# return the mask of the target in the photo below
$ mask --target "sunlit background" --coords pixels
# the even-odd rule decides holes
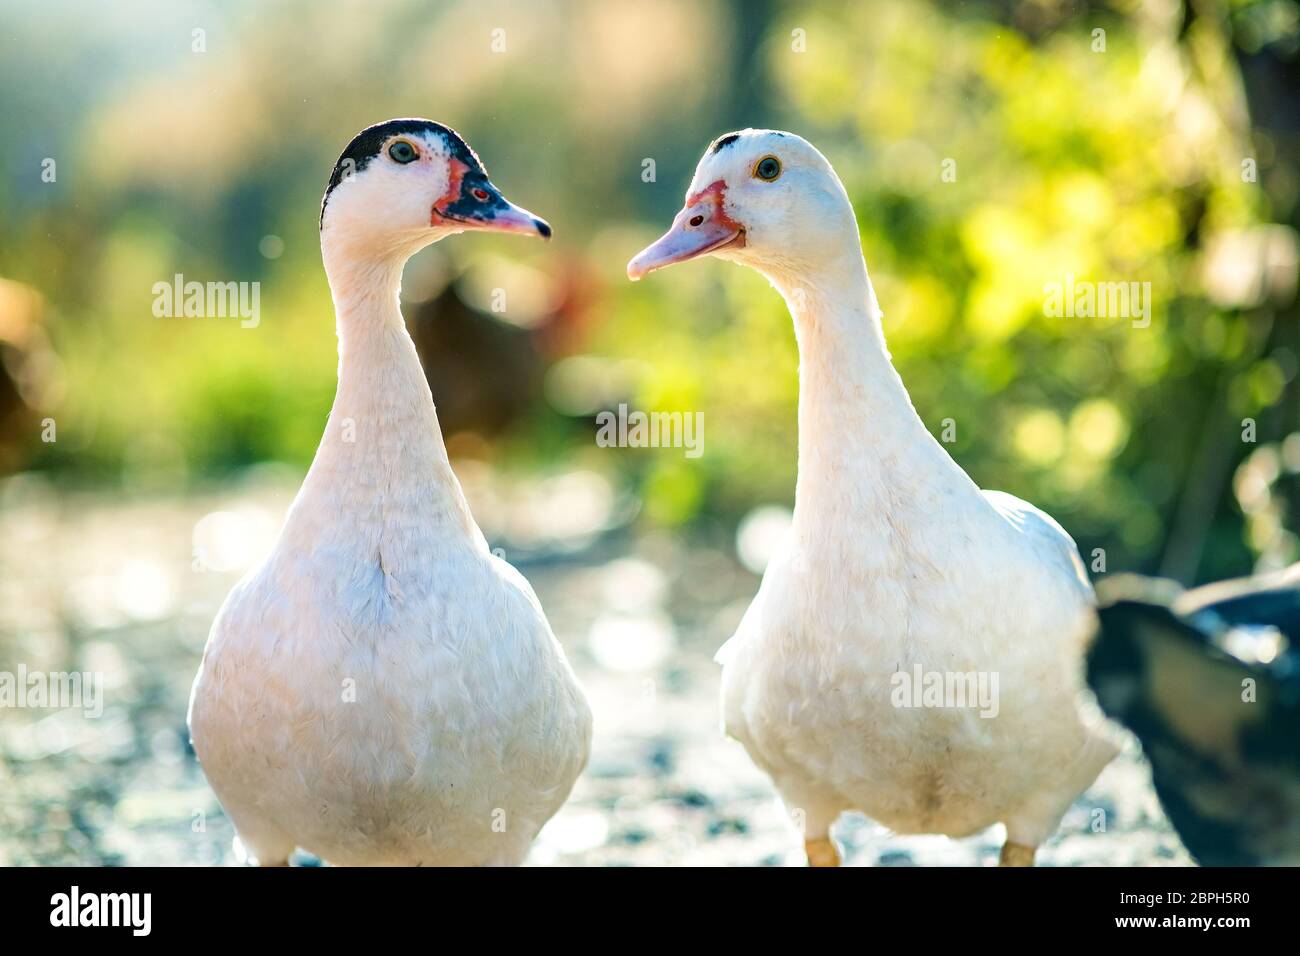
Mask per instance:
[[[1031,499],[1063,523],[1097,573],[1131,569],[1199,583],[1300,558],[1291,510],[1300,486],[1300,342],[1296,298],[1300,216],[1300,7],[1290,0],[933,3],[632,0],[609,2],[0,2],[0,669],[95,670],[108,680],[103,718],[54,711],[0,712],[0,862],[230,862],[229,830],[185,743],[184,704],[211,617],[230,585],[266,551],[319,439],[334,392],[337,342],[316,232],[321,194],[336,156],[357,129],[392,116],[429,116],[463,133],[507,195],[553,223],[552,243],[465,235],[420,253],[404,275],[404,311],[424,362],[454,464],[485,534],[532,579],[593,700],[599,729],[591,770],[534,850],[533,863],[784,863],[799,856],[766,781],[717,730],[715,649],[732,632],[788,519],[795,481],[796,348],[785,305],[757,274],[718,262],[694,263],[632,286],[624,263],[667,225],[707,142],[733,127],[770,126],[804,134],[830,158],[853,198],[892,353],[920,414],[977,482]],[[1151,795],[1144,766],[1130,753],[1069,816],[1047,862],[1186,862]],[[704,413],[704,451],[598,448],[594,414],[617,407]],[[188,280],[260,282],[260,322],[153,316],[153,286],[180,273]],[[1150,282],[1150,323],[1046,315],[1045,288],[1066,282]],[[850,863],[987,862],[997,841],[897,840],[858,820],[847,827]],[[1104,835],[1088,830],[1086,808],[1102,802],[1118,822]]]

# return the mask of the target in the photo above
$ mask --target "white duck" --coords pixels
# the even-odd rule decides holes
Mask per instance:
[[[699,163],[684,206],[667,234],[628,263],[634,281],[655,269],[709,253],[751,267],[766,276],[787,301],[800,350],[798,477],[792,533],[770,566],[736,634],[720,653],[724,726],[770,776],[803,833],[810,865],[837,865],[840,857],[829,828],[843,811],[859,810],[899,833],[972,834],[1000,821],[1007,826],[1002,863],[1027,866],[1069,806],[1117,752],[1102,733],[1085,725],[1073,702],[1081,681],[1081,657],[1093,616],[1093,595],[1073,541],[1052,518],[1012,496],[980,490],[925,428],[889,358],[851,204],[834,170],[818,150],[797,135],[747,129],[715,140]],[[914,706],[904,697],[919,666],[922,680],[985,677],[996,708]]]
[[[403,263],[419,249],[452,233],[473,229],[550,236],[548,224],[505,200],[489,180],[478,158],[454,131],[426,119],[384,122],[358,133],[338,160],[322,203],[320,243],[337,315],[340,361],[337,395],[318,451],[271,555],[233,589],[214,622],[192,695],[189,722],[196,754],[248,853],[263,864],[284,864],[296,846],[337,864],[511,865],[522,861],[540,827],[561,807],[590,754],[591,718],[587,702],[530,586],[512,567],[491,553],[448,462],[432,399],[397,302]]]

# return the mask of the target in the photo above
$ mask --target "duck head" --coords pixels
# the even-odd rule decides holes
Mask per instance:
[[[628,262],[627,275],[634,281],[657,269],[708,254],[750,266],[772,278],[816,270],[845,253],[847,236],[860,258],[856,223],[848,196],[829,162],[815,147],[797,135],[780,131],[747,129],[722,136],[713,142],[700,160],[683,206],[667,233]]]
[[[549,238],[552,230],[544,220],[506,200],[487,174],[477,155],[454,130],[426,119],[395,119],[366,128],[355,136],[337,160],[322,202],[320,225],[323,244],[346,247],[354,253],[369,249],[380,255],[388,253],[407,255],[449,234],[470,230],[505,232]]]

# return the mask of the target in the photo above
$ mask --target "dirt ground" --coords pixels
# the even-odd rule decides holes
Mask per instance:
[[[188,748],[185,715],[189,690],[211,619],[228,589],[272,538],[295,486],[292,475],[271,469],[211,493],[178,499],[139,492],[129,497],[57,494],[41,481],[24,475],[0,485],[0,670],[95,671],[105,675],[105,710],[96,720],[78,710],[0,708],[0,864],[234,865],[233,832]],[[731,540],[682,542],[618,529],[625,504],[588,476],[564,476],[524,498],[495,488],[471,471],[461,476],[487,535],[532,581],[589,695],[597,725],[592,760],[568,804],[542,832],[528,861],[533,865],[801,865],[801,848],[767,780],[718,728],[716,648],[731,634],[759,580],[737,562]],[[1155,800],[1146,763],[1133,743],[1076,804],[1038,858],[1045,865],[1188,865],[1190,861]],[[849,865],[993,865],[1002,836],[996,829],[960,842],[937,837],[897,837],[863,818],[845,818],[837,829]],[[1105,809],[1106,831],[1093,833],[1094,808]]]

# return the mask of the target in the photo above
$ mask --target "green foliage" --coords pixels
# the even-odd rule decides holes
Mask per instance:
[[[209,37],[209,53],[192,55],[160,26],[100,37],[92,22],[68,30],[70,47],[128,49],[58,142],[42,140],[40,84],[8,82],[30,72],[59,87],[14,25],[14,49],[0,63],[0,117],[16,131],[4,151],[0,198],[11,211],[0,249],[0,274],[36,286],[50,302],[50,332],[65,369],[64,436],[33,461],[72,480],[149,473],[170,483],[199,481],[266,459],[308,463],[329,408],[335,366],[332,313],[316,247],[315,212],[330,162],[355,128],[392,115],[431,113],[464,131],[508,194],[552,219],[558,240],[547,250],[475,236],[447,244],[453,272],[487,247],[554,277],[566,269],[592,291],[570,352],[617,371],[623,398],[639,408],[705,413],[705,455],[629,449],[593,456],[589,422],[562,409],[518,422],[500,459],[552,471],[572,460],[603,469],[643,499],[643,521],[669,526],[718,517],[730,523],[758,504],[793,500],[798,356],[784,304],[759,276],[719,263],[697,263],[633,287],[621,277],[625,258],[667,225],[703,146],[734,121],[787,127],[813,140],[834,163],[853,198],[892,353],[920,413],[936,434],[950,417],[957,429],[950,451],[978,482],[1029,498],[1058,516],[1085,549],[1107,548],[1109,568],[1157,566],[1188,485],[1218,461],[1208,499],[1218,515],[1202,543],[1205,577],[1247,570],[1250,557],[1227,487],[1232,467],[1248,453],[1237,435],[1242,417],[1262,417],[1268,439],[1297,424],[1269,414],[1283,402],[1297,365],[1272,333],[1278,302],[1215,291],[1216,239],[1255,235],[1262,222],[1283,221],[1295,202],[1277,171],[1295,166],[1252,139],[1232,57],[1231,28],[1256,46],[1295,40],[1292,4],[1234,4],[1229,18],[1198,17],[1186,31],[1133,4],[1071,16],[1049,4],[972,6],[898,0],[752,7],[739,3],[502,6],[510,52],[496,56],[474,3],[431,5],[397,1],[377,5],[362,31],[303,2],[269,9],[245,5]],[[150,288],[174,275],[263,282],[263,325],[152,317]],[[1048,290],[1071,277],[1078,282],[1150,282],[1151,323],[1047,315]],[[36,185],[31,171],[45,153],[61,156],[59,186]],[[285,256],[269,261],[256,251],[267,233],[284,238]],[[1259,155],[1261,182],[1243,182],[1242,159]],[[656,159],[657,181],[642,182],[642,157]],[[805,31],[806,53],[791,46],[793,29]],[[749,63],[752,77],[721,66]]]

